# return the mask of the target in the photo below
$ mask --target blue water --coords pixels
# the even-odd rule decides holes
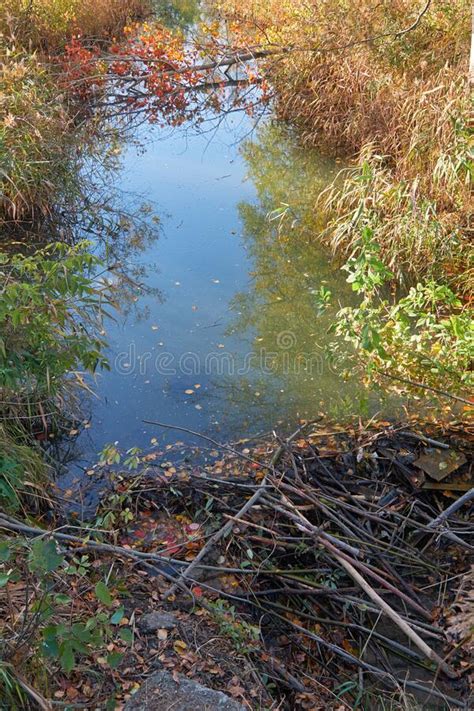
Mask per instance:
[[[118,184],[125,205],[145,198],[161,221],[155,238],[143,248],[131,249],[124,268],[134,273],[142,268],[144,288],[106,325],[111,371],[99,374],[93,387],[97,396],[89,399],[86,427],[76,439],[74,469],[91,465],[106,444],[116,442],[122,451],[135,446],[146,450],[154,437],[162,444],[179,440],[196,443],[196,439],[142,422],[153,420],[201,431],[221,440],[245,438],[278,427],[285,431],[301,419],[314,417],[318,412],[336,416],[370,412],[379,408],[379,400],[359,382],[343,378],[342,368],[333,366],[326,351],[332,337],[327,332],[331,314],[319,314],[314,294],[324,283],[346,302],[351,296],[343,276],[307,225],[292,224],[290,231],[282,234],[278,221],[268,219],[268,212],[292,198],[304,212],[306,188],[314,187],[315,170],[322,186],[334,176],[334,166],[316,155],[300,152],[285,133],[268,125],[253,131],[251,121],[238,115],[221,123],[217,129],[201,136],[183,129],[165,133],[147,126],[140,130],[145,149],[131,146],[124,150]]]

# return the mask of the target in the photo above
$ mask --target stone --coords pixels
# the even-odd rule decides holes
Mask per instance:
[[[153,611],[142,616],[138,621],[138,626],[143,633],[154,633],[159,629],[171,630],[177,626],[178,622],[173,614],[165,612]]]
[[[144,682],[136,693],[125,704],[124,711],[246,711],[245,707],[222,692],[210,689],[180,674],[176,675],[176,682],[171,673],[166,671],[161,671],[152,675]]]

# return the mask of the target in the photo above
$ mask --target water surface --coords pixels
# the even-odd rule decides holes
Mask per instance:
[[[348,379],[332,358],[330,325],[339,302],[346,304],[354,299],[343,274],[319,241],[319,228],[313,203],[316,193],[333,179],[337,166],[330,160],[299,149],[288,131],[269,122],[254,129],[251,120],[237,115],[201,136],[185,128],[163,134],[150,127],[142,127],[141,138],[146,142],[145,151],[131,146],[125,152],[119,182],[125,204],[145,197],[162,220],[157,239],[128,254],[127,270],[143,272],[145,287],[107,329],[111,371],[100,374],[95,385],[97,397],[90,401],[90,425],[78,438],[79,465],[88,465],[108,442],[118,442],[120,448],[148,447],[153,437],[167,443],[183,436],[142,422],[155,420],[212,434],[222,440],[239,439],[275,428],[290,428],[301,418],[310,418],[321,412],[337,417],[374,412],[381,402],[356,379]],[[317,296],[322,284],[333,292],[335,304],[323,313]]]

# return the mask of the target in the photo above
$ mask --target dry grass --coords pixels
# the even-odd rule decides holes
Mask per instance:
[[[119,35],[128,21],[143,15],[150,9],[149,0],[7,0],[0,6],[0,228],[15,228],[22,222],[24,228],[42,221],[50,215],[52,206],[61,194],[68,194],[72,201],[78,188],[79,145],[88,143],[84,130],[79,130],[74,117],[77,107],[72,111],[55,76],[51,55],[59,55],[71,35],[78,32],[95,44],[110,41],[114,35]],[[89,137],[92,132],[90,125],[87,131]]]
[[[7,47],[0,54],[2,65],[0,103],[3,120],[0,126],[0,165],[2,174],[0,180],[1,190],[0,209],[3,216],[3,228],[11,221],[16,223],[46,216],[59,184],[66,188],[71,178],[69,148],[72,138],[73,128],[64,106],[56,98],[57,91],[50,75],[35,56]]]
[[[297,126],[302,143],[353,161],[355,166],[329,195],[331,225],[325,234],[334,248],[351,252],[359,236],[357,216],[371,208],[377,219],[376,237],[389,264],[399,273],[406,269],[418,275],[434,267],[438,274],[455,274],[464,292],[472,288],[472,272],[465,271],[472,256],[472,180],[473,168],[472,103],[467,84],[471,4],[469,0],[434,1],[416,29],[397,38],[392,34],[413,24],[425,3],[408,0],[362,0],[358,3],[347,3],[340,0],[271,0],[263,5],[256,0],[221,0],[220,7],[235,28],[258,45],[291,47],[296,51],[267,63],[266,70],[277,94],[276,109],[279,117]],[[377,42],[366,42],[367,38],[385,35]]]
[[[151,4],[150,0],[5,0],[0,11],[0,31],[7,36],[13,36],[23,45],[50,52],[61,50],[68,38],[77,33],[95,40],[107,40],[114,36],[119,36],[128,22],[145,16],[150,12]]]

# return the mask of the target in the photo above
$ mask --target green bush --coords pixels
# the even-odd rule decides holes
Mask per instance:
[[[64,384],[64,376],[73,372],[82,366],[91,373],[98,367],[108,367],[102,351],[104,345],[102,319],[104,306],[111,301],[108,289],[102,282],[95,280],[95,273],[102,262],[88,251],[89,243],[83,242],[72,248],[56,242],[40,250],[31,256],[0,254],[0,386],[3,392],[20,401],[43,397],[52,398],[60,392]]]

